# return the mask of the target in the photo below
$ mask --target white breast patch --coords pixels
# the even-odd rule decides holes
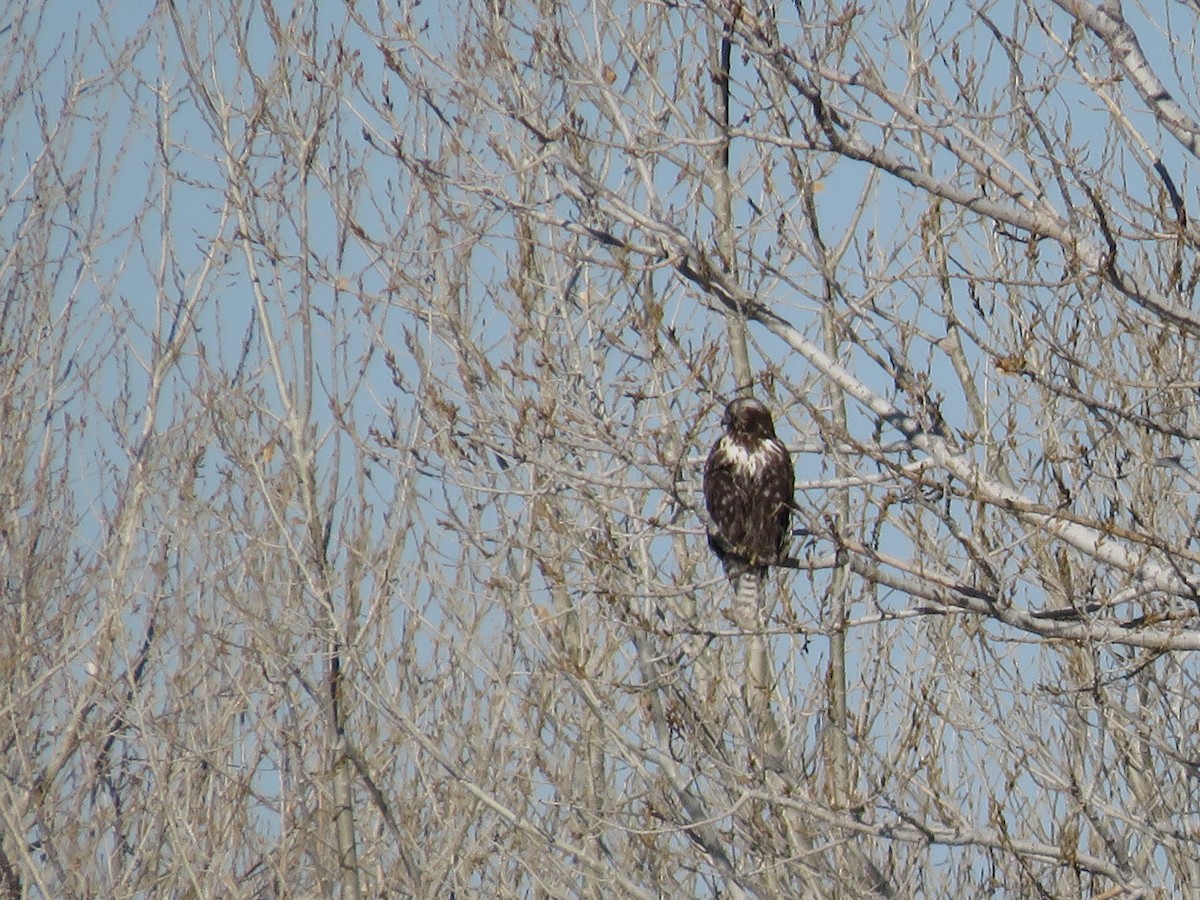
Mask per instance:
[[[743,445],[725,435],[722,439],[722,451],[730,462],[740,468],[746,469],[752,477],[757,476],[761,469],[778,457],[778,451],[772,443],[763,440],[752,450],[748,451]]]

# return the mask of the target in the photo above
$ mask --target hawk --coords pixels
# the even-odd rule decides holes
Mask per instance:
[[[737,398],[727,405],[722,421],[725,432],[714,445],[707,459],[704,474],[705,505],[717,529],[709,537],[710,548],[721,560],[727,573],[732,579],[744,573],[754,575],[761,581],[769,565],[776,564],[785,557],[788,546],[795,481],[792,461],[786,447],[776,436],[772,417],[766,406],[753,398]]]

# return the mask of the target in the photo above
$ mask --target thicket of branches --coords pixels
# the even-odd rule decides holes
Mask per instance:
[[[0,567],[0,895],[13,896],[1177,896],[1200,891],[1197,668],[1200,550],[1196,540],[1197,338],[1198,9],[1065,0],[1047,4],[492,3],[283,7],[241,0],[198,5],[163,1],[139,24],[115,8],[79,13],[24,2],[0,16]],[[739,610],[706,544],[698,474],[726,400],[742,389],[768,402],[798,463],[797,567],[774,574],[762,609]]]

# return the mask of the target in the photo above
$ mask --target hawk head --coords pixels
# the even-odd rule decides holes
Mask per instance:
[[[765,405],[753,398],[738,398],[729,403],[722,419],[722,425],[729,432],[740,437],[760,440],[777,438],[771,414]]]

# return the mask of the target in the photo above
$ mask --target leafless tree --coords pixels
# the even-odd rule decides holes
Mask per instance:
[[[612,3],[304,4],[160,2],[146,18],[25,1],[0,12],[0,423],[0,895],[14,897],[1184,896],[1200,891],[1199,543],[1196,170],[1200,133],[1195,6],[1143,7],[1114,2],[919,4]],[[741,391],[768,402],[799,469],[793,565],[773,572],[755,609],[736,602],[707,545],[698,476],[726,400]]]

